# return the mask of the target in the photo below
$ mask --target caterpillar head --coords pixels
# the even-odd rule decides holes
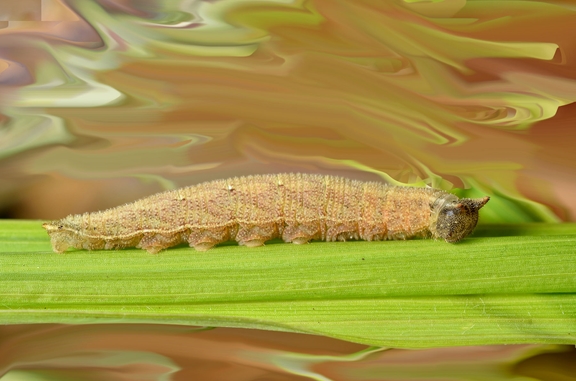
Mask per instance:
[[[434,235],[438,238],[441,238],[450,243],[454,243],[459,241],[469,235],[475,229],[478,219],[478,211],[490,200],[489,196],[484,198],[474,199],[465,198],[444,203],[438,210]]]

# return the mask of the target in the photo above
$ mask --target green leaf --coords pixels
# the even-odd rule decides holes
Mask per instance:
[[[53,253],[47,236],[37,221],[0,221],[0,323],[88,323],[109,322],[140,323],[144,322],[254,328],[317,334],[372,345],[398,347],[431,347],[457,345],[528,343],[576,344],[576,224],[488,225],[479,227],[475,235],[456,245],[434,240],[329,243],[317,242],[306,245],[272,243],[260,248],[249,248],[233,245],[221,246],[201,254],[187,247],[178,247],[153,255],[138,249],[111,251],[69,251],[64,254]]]

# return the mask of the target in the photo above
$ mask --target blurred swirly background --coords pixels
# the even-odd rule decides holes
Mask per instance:
[[[319,172],[399,183],[461,189],[461,194],[492,196],[482,215],[483,222],[548,222],[576,220],[576,46],[576,4],[572,1],[358,0],[0,0],[0,217],[46,219],[110,207],[163,190],[231,176],[284,171]],[[115,326],[69,327],[65,326],[1,327],[3,359],[8,347],[21,349],[11,354],[22,365],[1,379],[80,379],[77,366],[106,369],[106,380],[118,379],[114,371],[145,372],[160,379],[182,379],[184,364],[204,364],[205,379],[368,379],[395,378],[460,378],[460,364],[481,361],[490,366],[485,379],[536,377],[537,361],[556,361],[566,354],[567,348],[526,346],[470,348],[469,352],[423,351],[410,358],[406,351],[366,353],[364,347],[325,338],[303,338],[299,335],[253,332],[248,336],[233,330],[199,331],[203,337],[188,338],[189,331],[172,327],[131,327],[134,345],[111,350]],[[213,352],[175,351],[171,346],[153,349],[144,344],[153,339],[171,340],[182,349],[210,343]],[[59,355],[41,357],[30,348],[50,347],[60,339]],[[559,365],[555,368],[560,377],[575,372]],[[325,371],[322,376],[310,373],[314,363]],[[338,363],[339,371],[319,366],[323,363]],[[434,357],[443,363],[430,374]],[[78,337],[92,337],[84,347]],[[550,353],[560,354],[552,360],[545,360]]]

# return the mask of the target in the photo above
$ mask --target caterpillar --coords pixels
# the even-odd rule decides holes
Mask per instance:
[[[220,243],[232,240],[249,247],[262,246],[266,241],[279,237],[286,242],[304,244],[312,240],[343,241],[360,239],[368,241],[405,239],[413,237],[430,237],[455,243],[472,233],[478,221],[478,211],[489,201],[489,197],[475,199],[461,198],[438,189],[389,186],[379,182],[365,182],[325,175],[287,173],[283,174],[249,176],[208,182],[193,186],[161,193],[127,204],[103,211],[75,215],[42,224],[50,237],[53,250],[61,254],[70,247],[87,250],[138,247],[153,253],[184,242],[199,251],[205,251]]]

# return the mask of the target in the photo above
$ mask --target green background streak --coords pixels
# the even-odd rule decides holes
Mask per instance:
[[[378,242],[317,243],[300,246],[275,243],[256,249],[234,246],[223,246],[201,254],[183,247],[168,250],[154,256],[140,250],[102,251],[70,251],[63,255],[52,253],[46,236],[35,221],[1,221],[0,226],[0,323],[87,323],[102,322],[129,323],[146,322],[256,328],[318,334],[371,345],[402,347],[427,347],[503,343],[576,343],[576,224],[490,225],[479,228],[476,235],[457,245],[429,240]]]

